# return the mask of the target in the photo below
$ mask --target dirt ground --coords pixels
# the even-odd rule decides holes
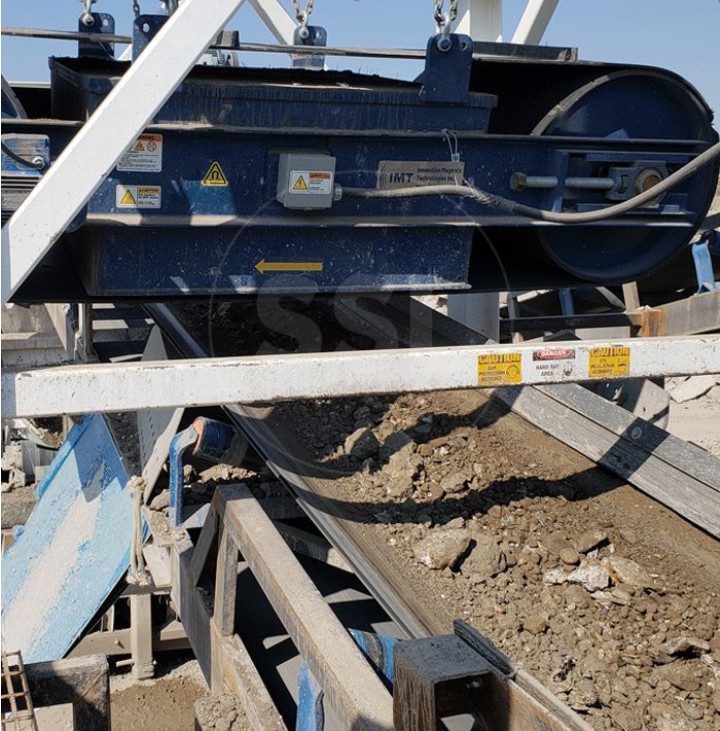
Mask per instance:
[[[135,681],[130,672],[111,675],[111,718],[113,731],[191,731],[194,727],[193,706],[196,700],[208,695],[209,691],[198,665],[192,658],[191,653],[182,653],[173,658],[160,658],[156,678],[144,681]]]

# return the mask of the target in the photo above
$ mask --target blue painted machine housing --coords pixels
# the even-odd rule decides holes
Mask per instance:
[[[541,209],[589,211],[616,202],[604,191],[566,188],[566,178],[610,176],[654,166],[671,173],[698,155],[717,139],[711,114],[701,97],[678,76],[655,69],[597,64],[473,59],[460,35],[454,39],[460,83],[444,89],[436,67],[425,72],[426,85],[342,72],[300,70],[196,67],[159,112],[146,132],[162,138],[162,166],[113,170],[87,205],[82,229],[62,237],[90,298],[161,297],[299,292],[500,290],[631,281],[648,273],[687,244],[708,209],[718,166],[706,168],[652,205],[612,221],[586,225],[560,226],[529,221],[468,199],[433,197],[371,200],[343,197],[324,210],[289,210],[276,200],[280,154],[329,155],[336,159],[335,183],[344,188],[377,188],[387,163],[399,164],[390,187],[409,183],[417,165],[448,166],[445,176]],[[130,65],[96,58],[52,59],[52,127],[47,129],[55,157],[74,134],[78,121],[93,113]],[[556,179],[553,189],[512,190],[511,178],[517,172]],[[120,193],[139,188],[159,191],[144,209],[120,205]],[[203,184],[216,162],[227,185]],[[462,176],[452,173],[457,160],[464,166]],[[43,129],[40,119],[23,124]]]

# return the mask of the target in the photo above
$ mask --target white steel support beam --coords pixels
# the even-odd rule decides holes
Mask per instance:
[[[6,303],[97,189],[138,134],[143,130],[240,5],[243,0],[185,0],[63,152],[34,190],[2,229],[2,302]]]
[[[560,1],[558,0],[529,0],[525,11],[512,38],[512,42],[519,44],[539,45]]]
[[[81,365],[2,374],[3,416],[9,418],[191,406],[364,395],[399,392],[427,391],[528,384],[532,385],[630,378],[720,373],[720,337],[696,336],[602,341],[575,341],[564,343],[530,343],[490,346],[486,345],[332,353],[276,355],[120,364]]]
[[[503,40],[503,0],[459,0],[457,20],[453,28],[453,32],[469,35],[476,41],[483,41],[498,42]]]
[[[289,45],[293,44],[294,32],[297,25],[278,0],[249,0],[253,8],[260,18],[265,24],[279,43]]]

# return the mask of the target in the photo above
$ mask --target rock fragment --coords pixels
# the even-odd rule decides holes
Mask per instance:
[[[566,578],[570,583],[579,584],[589,591],[593,592],[605,589],[610,584],[610,578],[603,566],[594,561],[586,560],[581,563],[579,567],[570,573]]]
[[[542,634],[547,630],[547,621],[541,614],[532,614],[523,621],[523,629],[528,632],[535,635]]]
[[[585,532],[576,540],[576,547],[578,552],[585,554],[605,543],[608,539],[607,533],[600,529],[594,529]]]
[[[615,583],[620,583],[639,588],[652,588],[654,583],[648,572],[637,563],[629,559],[618,556],[609,556],[604,561],[605,567]]]
[[[456,472],[442,479],[439,485],[446,494],[452,494],[460,492],[465,489],[465,485],[469,478],[464,472]]]
[[[669,639],[659,647],[660,652],[666,655],[673,656],[683,655],[684,656],[697,656],[710,651],[710,644],[697,638],[686,636],[680,636]]]
[[[403,451],[407,457],[416,448],[416,444],[406,432],[402,431],[398,431],[390,434],[379,448],[379,456],[382,461],[389,461],[395,455]]]
[[[351,455],[359,460],[365,460],[376,454],[380,446],[379,442],[373,433],[369,428],[359,428],[347,437],[344,443],[344,448],[345,454]]]
[[[417,454],[408,454],[402,451],[393,455],[383,470],[386,481],[386,489],[388,496],[396,499],[409,497],[414,492],[414,482],[415,478],[424,465],[423,459]]]
[[[683,665],[679,666],[673,665],[668,668],[664,674],[664,678],[674,686],[681,690],[691,692],[697,691],[700,687],[701,681],[692,665]]]
[[[568,577],[562,569],[557,568],[546,572],[543,576],[543,582],[546,586],[559,585],[566,583],[568,581]]]
[[[415,558],[429,568],[435,570],[440,570],[447,567],[453,568],[469,548],[471,541],[470,533],[464,529],[437,529],[429,533],[427,537],[416,544],[413,551]]]
[[[475,543],[471,552],[463,564],[463,575],[470,575],[474,574],[481,577],[485,580],[495,576],[505,570],[507,566],[506,560],[502,550],[493,536],[485,533],[476,533],[472,536]]]
[[[580,558],[578,552],[574,549],[570,547],[566,547],[559,552],[559,556],[561,560],[564,564],[571,565],[576,565],[580,563]]]

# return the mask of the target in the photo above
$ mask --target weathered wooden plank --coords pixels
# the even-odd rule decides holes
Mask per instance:
[[[684,472],[689,476],[707,485],[720,492],[720,461],[698,446],[685,441],[619,407],[585,388],[565,385],[566,386],[544,386],[536,387],[539,391],[611,431],[617,436],[631,443],[638,449],[653,455]]]
[[[208,684],[215,693],[230,693],[238,696],[242,702],[247,716],[254,731],[282,731],[286,728],[244,646],[238,636],[222,638],[212,617],[212,612],[205,594],[196,586],[191,569],[191,561],[194,549],[189,538],[184,537],[176,541],[172,555],[173,576],[172,597],[177,607],[190,643]]]
[[[222,638],[218,637],[216,657],[218,661],[213,673],[213,692],[218,693],[230,693],[240,698],[250,725],[256,731],[284,731],[286,727],[269,694],[244,644],[238,635]]]
[[[496,390],[492,396],[505,403],[531,423],[619,476],[636,487],[712,534],[720,537],[720,503],[715,490],[652,454],[635,446],[631,441],[618,437],[613,431],[593,421],[535,388],[531,389]]]
[[[220,525],[217,565],[215,587],[215,594],[213,618],[221,637],[226,637],[232,635],[234,631],[234,623],[238,570],[238,551],[227,531]]]
[[[326,698],[343,724],[352,729],[393,729],[392,700],[387,690],[365,659],[347,631],[338,620],[247,487],[239,485],[218,487],[214,498],[220,514],[224,512],[224,523],[262,589],[311,671],[322,687]]]
[[[217,536],[217,527],[218,517],[216,508],[211,505],[207,518],[199,536],[197,544],[192,554],[190,569],[194,584],[196,587],[206,563],[213,544]]]
[[[109,668],[107,659],[100,654],[86,657],[27,664],[25,668],[32,700],[35,707],[51,706],[72,703],[75,728],[85,731],[107,731],[110,726]]]

